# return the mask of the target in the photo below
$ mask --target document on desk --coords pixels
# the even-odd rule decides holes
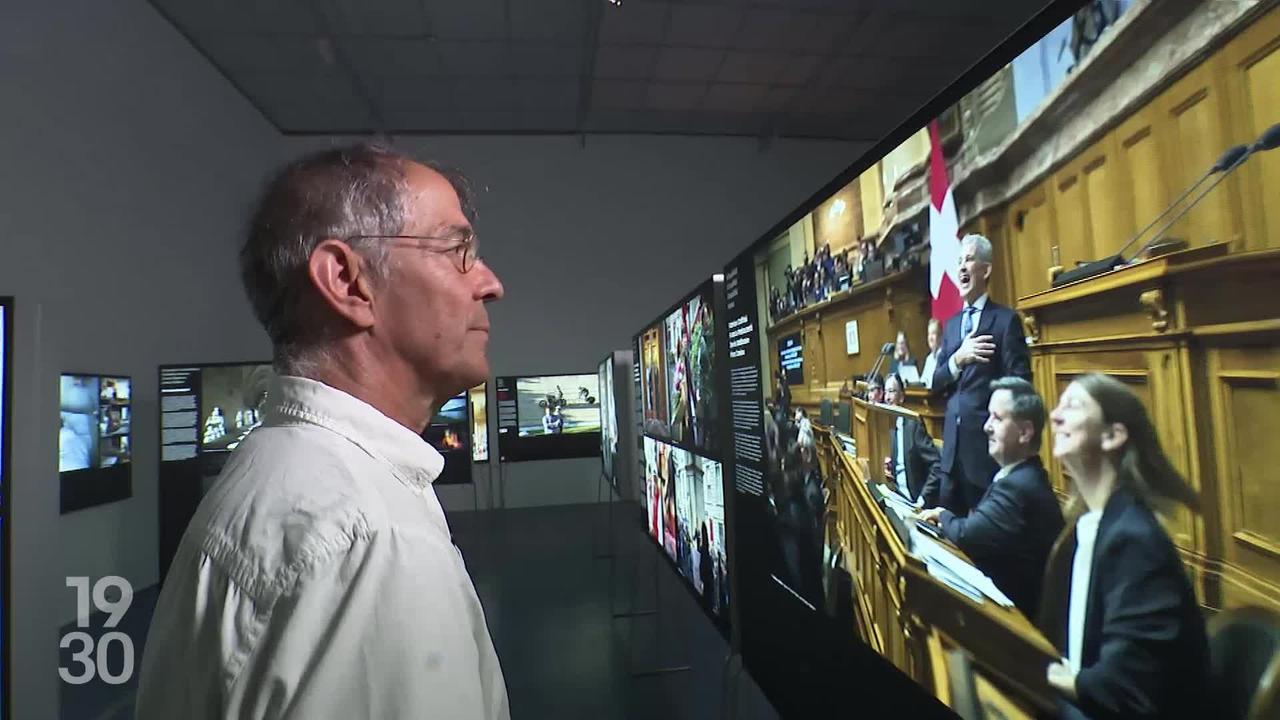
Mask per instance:
[[[960,593],[966,596],[974,602],[980,604],[985,601],[981,592],[976,588],[957,576],[944,566],[929,557],[926,561],[926,567],[931,576]]]
[[[856,458],[857,456],[855,438],[835,430],[834,434],[837,438],[844,452],[851,457]]]
[[[957,582],[989,598],[1002,607],[1013,607],[1013,602],[997,588],[993,581],[975,567],[946,549],[941,544],[924,534],[913,529],[913,538],[917,556],[924,560],[931,574],[935,577],[951,586],[956,587]],[[972,593],[957,587],[959,591],[972,597]]]

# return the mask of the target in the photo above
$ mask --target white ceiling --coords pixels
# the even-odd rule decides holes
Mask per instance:
[[[1047,0],[718,0],[689,1],[623,0],[619,7],[604,0],[242,0],[150,0],[154,5],[284,133],[680,133],[874,140],[884,135],[1040,10]]]

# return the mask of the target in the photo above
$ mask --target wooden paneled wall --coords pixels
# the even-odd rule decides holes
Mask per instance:
[[[894,341],[900,329],[906,332],[912,352],[919,358],[927,351],[926,334],[930,310],[928,268],[924,267],[894,274],[838,294],[826,302],[809,308],[768,328],[766,334],[772,377],[778,377],[777,341],[796,332],[802,335],[805,383],[792,389],[793,401],[800,404],[815,404],[824,397],[834,399],[841,385],[854,374],[864,374],[873,367],[880,347],[885,343]],[[859,354],[847,354],[845,327],[850,320],[857,320],[860,340]],[[887,359],[881,371],[888,371]]]
[[[992,292],[1007,293],[1009,300],[1049,289],[1048,267],[1055,264],[1070,268],[1076,261],[1096,259],[1115,252],[1134,234],[1201,176],[1229,145],[1251,143],[1280,118],[1280,10],[1272,10],[1132,114],[1108,130],[1085,149],[1008,202],[965,224],[970,229],[988,234],[1013,273],[997,282]],[[1280,246],[1280,150],[1254,155],[1171,230],[1168,236],[1188,240],[1193,246],[1212,241],[1229,243],[1233,252]]]
[[[964,230],[989,236],[997,252],[991,292],[995,300],[1018,308],[1026,321],[1036,384],[1051,408],[1068,382],[1086,372],[1103,372],[1123,380],[1144,400],[1173,463],[1202,492],[1202,512],[1175,511],[1166,524],[1190,569],[1201,601],[1210,609],[1262,604],[1280,612],[1280,445],[1274,434],[1280,426],[1280,303],[1270,299],[1280,275],[1280,150],[1255,153],[1169,233],[1211,253],[1193,251],[1179,261],[1154,261],[1051,293],[1049,268],[1112,254],[1210,167],[1228,145],[1252,142],[1280,118],[1280,9],[1272,9],[1127,116],[1105,128],[1090,144],[1008,201],[964,222]],[[777,374],[777,339],[799,331],[804,339],[805,384],[793,390],[793,402],[809,405],[831,397],[850,375],[869,371],[879,347],[905,328],[915,355],[922,355],[929,308],[927,267],[863,285],[773,326],[767,331],[769,361]],[[860,325],[861,353],[845,353],[845,323],[855,318]],[[1045,444],[1044,457],[1058,490],[1065,495],[1068,484]]]

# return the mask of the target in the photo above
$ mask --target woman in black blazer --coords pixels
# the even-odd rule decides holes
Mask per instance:
[[[1161,448],[1153,426],[1140,400],[1122,382],[1101,374],[1087,374],[1070,383],[1050,417],[1053,434],[1053,452],[1073,481],[1075,495],[1067,512],[1070,522],[1052,550],[1046,573],[1040,625],[1064,657],[1047,668],[1048,683],[1062,693],[1061,715],[1072,718],[1143,718],[1206,717],[1208,658],[1206,631],[1199,607],[1177,552],[1152,509],[1177,503],[1196,510],[1198,496],[1171,464]]]

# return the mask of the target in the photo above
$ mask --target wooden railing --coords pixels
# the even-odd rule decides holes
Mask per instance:
[[[1004,608],[991,601],[975,602],[931,576],[922,560],[912,555],[867,483],[879,469],[880,443],[871,428],[883,427],[882,407],[854,401],[855,438],[859,457],[849,455],[829,428],[815,425],[819,461],[827,485],[828,543],[839,550],[842,567],[851,575],[854,618],[849,631],[942,701],[950,704],[952,693],[944,659],[948,650],[968,653],[982,703],[999,707],[1007,717],[1033,717],[1040,711],[1051,709],[1053,696],[1045,681],[1045,667],[1059,657],[1049,641],[1015,608]],[[957,548],[946,546],[960,558],[965,557]]]

